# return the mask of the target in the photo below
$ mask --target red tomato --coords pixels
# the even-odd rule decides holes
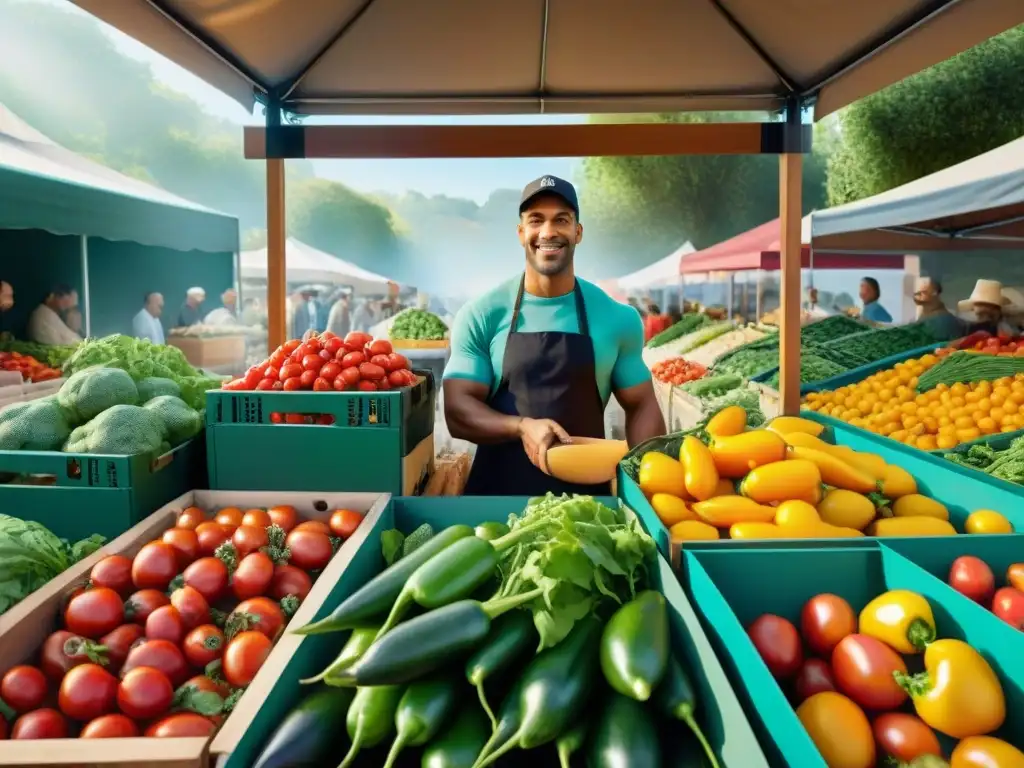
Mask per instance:
[[[261,380],[257,385],[255,389],[261,391],[272,390],[276,388],[275,386],[279,381],[275,378],[269,378],[269,377]]]
[[[312,354],[308,354],[302,358],[302,369],[309,371],[319,371],[324,366],[325,362],[319,354],[313,353]]]
[[[80,733],[78,738],[128,738],[137,737],[141,734],[136,724],[128,716],[121,714],[108,714],[94,719],[85,725]]]
[[[211,662],[221,657],[225,643],[224,633],[213,624],[206,624],[195,628],[185,637],[182,648],[186,660],[194,667],[203,669]]]
[[[333,555],[333,551],[330,539],[326,534],[310,530],[303,530],[296,528],[286,537],[286,546],[291,552],[290,562],[294,565],[307,571],[322,569],[327,565]]]
[[[317,354],[322,348],[322,343],[317,333],[314,333],[307,339],[305,341],[302,348],[299,348],[305,350],[302,354]]]
[[[748,634],[765,663],[774,677],[781,680],[791,677],[797,673],[803,661],[803,654],[799,634],[793,624],[785,619],[772,614],[764,614],[754,621],[748,629]]]
[[[132,579],[137,589],[144,589],[149,588],[165,590],[170,582],[178,574],[178,556],[176,550],[171,546],[161,541],[155,541],[145,544],[133,560],[132,571]]]
[[[104,587],[98,587],[83,592],[72,598],[65,609],[64,618],[66,628],[73,633],[89,639],[97,639],[124,623],[124,605],[120,596],[114,590]]]
[[[855,613],[849,603],[839,596],[825,593],[811,598],[802,608],[800,626],[802,636],[814,653],[826,657],[830,656],[835,646],[846,636],[854,633],[858,627]]]
[[[259,631],[245,631],[237,635],[228,643],[222,658],[222,672],[226,681],[233,686],[242,687],[251,683],[271,651],[273,645],[271,640]]]
[[[185,509],[178,517],[176,524],[176,528],[183,528],[195,530],[197,526],[205,521],[205,513],[199,508],[194,506]]]
[[[388,382],[394,387],[400,387],[407,386],[408,380],[405,371],[399,370],[395,370],[388,374]]]
[[[127,620],[143,626],[150,615],[157,608],[170,604],[169,598],[162,592],[154,589],[144,589],[136,592],[125,602],[125,615]]]
[[[37,667],[26,665],[18,665],[9,669],[0,680],[0,698],[16,712],[21,714],[41,707],[47,695],[47,679],[43,672]]]
[[[333,512],[329,521],[329,525],[332,535],[345,539],[351,536],[355,531],[363,520],[363,516],[358,512],[346,509],[338,509]]]
[[[797,673],[794,682],[794,689],[799,703],[815,694],[824,691],[835,691],[836,689],[831,669],[828,663],[820,659],[814,658],[808,658],[804,662]]]
[[[887,645],[872,637],[860,634],[851,634],[836,645],[832,657],[832,668],[838,690],[866,709],[879,710],[890,710],[899,707],[907,698],[907,693],[894,679],[894,672],[906,674],[907,668],[902,658]]]
[[[92,586],[109,588],[120,594],[122,598],[127,597],[133,589],[131,575],[132,560],[124,555],[110,555],[97,562],[91,570],[89,580]]]
[[[967,556],[961,556],[954,560],[949,571],[948,582],[951,587],[967,597],[979,603],[988,605],[995,592],[995,578],[993,572],[986,563],[977,557]]]
[[[243,511],[237,507],[225,507],[218,511],[215,517],[215,522],[224,527],[230,533],[242,523]]]
[[[378,354],[371,356],[369,362],[380,367],[386,371],[389,371],[391,362],[389,355],[383,354]]]
[[[198,557],[198,537],[194,530],[179,528],[173,528],[164,532],[161,538],[162,541],[170,546],[175,550],[179,569],[183,569]]]
[[[378,339],[369,343],[367,350],[371,356],[378,355],[390,355],[393,351],[392,345],[388,340],[382,339]]]
[[[405,356],[396,352],[394,352],[388,355],[389,362],[386,369],[391,372],[409,368],[409,361]]]
[[[992,610],[995,615],[1018,630],[1024,631],[1024,592],[1012,587],[1003,587],[996,592],[992,603]]]
[[[222,384],[221,389],[229,391],[241,391],[247,389],[245,380],[242,378],[237,378],[228,381]]]
[[[264,372],[268,366],[279,369],[286,361],[289,353],[285,352],[283,348],[280,348],[271,354],[263,368]]]
[[[262,634],[272,641],[276,639],[286,623],[284,614],[279,604],[273,600],[265,597],[257,597],[240,602],[231,615],[234,619],[234,623],[243,625],[246,630],[252,630]]]
[[[232,586],[235,596],[241,600],[265,594],[271,584],[274,574],[274,564],[270,557],[262,552],[252,552],[241,559],[233,575]]]
[[[230,687],[225,683],[216,681],[204,675],[198,675],[189,679],[181,688],[193,690],[196,692],[206,692],[215,693],[223,697],[229,695],[230,691]]]
[[[145,737],[158,738],[173,738],[206,737],[212,735],[216,727],[212,721],[200,715],[193,713],[177,713],[165,717],[149,726],[144,733]]]
[[[266,366],[263,366],[262,368],[254,366],[249,369],[243,377],[243,381],[246,389],[253,389],[263,377],[263,371]]]
[[[331,530],[328,524],[321,520],[307,520],[298,523],[292,530],[308,530],[320,532],[326,535],[331,535]]]
[[[229,530],[222,525],[215,522],[207,522],[198,526],[196,529],[198,544],[198,554],[205,556],[212,556],[220,545],[229,539],[234,530],[234,526]]]
[[[174,696],[174,688],[166,675],[156,669],[148,667],[137,667],[124,675],[117,689],[117,703],[120,710],[125,714],[137,720],[147,720],[160,716],[169,710]]]
[[[344,341],[335,336],[333,336],[326,340],[323,345],[324,349],[332,355],[336,355],[338,351],[344,347]]]
[[[224,562],[214,557],[204,557],[194,562],[184,571],[183,578],[185,585],[193,588],[203,596],[208,603],[216,602],[227,589],[229,578],[228,569]]]
[[[313,390],[319,392],[331,391],[333,389],[331,381],[319,377],[314,381]]]
[[[300,391],[303,387],[301,377],[292,377],[284,381],[282,387],[283,391]]]
[[[279,601],[289,595],[293,595],[301,600],[305,599],[312,586],[312,580],[306,572],[294,566],[285,564],[275,566],[274,576],[268,592],[269,596]]]
[[[291,354],[296,351],[302,342],[297,339],[293,339],[286,342],[280,347],[284,354]]]
[[[232,537],[232,542],[238,553],[239,557],[243,557],[264,547],[269,544],[268,535],[265,529],[253,526],[241,525],[234,533]]]
[[[373,381],[377,381],[381,379],[386,375],[386,371],[381,367],[372,363],[363,363],[358,366],[360,375],[362,379]]]
[[[267,366],[264,370],[264,380],[269,379],[275,381],[279,380],[280,376],[280,366],[276,366],[272,364]]]
[[[67,719],[55,709],[43,708],[24,714],[15,721],[10,734],[12,740],[26,740],[68,738],[69,730]]]
[[[342,375],[338,375],[332,382],[332,388],[336,391],[345,391],[351,388]],[[356,369],[346,369],[349,370],[358,370]]]
[[[306,418],[303,414],[297,413],[290,413],[285,415],[285,422],[288,424],[306,424],[307,422]]]
[[[376,383],[372,381],[359,381],[356,386],[359,391],[377,391],[378,388]]]
[[[377,389],[380,391],[386,391],[392,388],[386,374],[385,377],[376,382]]]
[[[342,369],[340,376],[348,385],[356,385],[360,380],[360,374],[357,366]]]
[[[271,525],[271,519],[266,509],[258,508],[251,508],[245,511],[242,520],[242,525],[258,527],[265,527]]]
[[[334,362],[328,362],[319,370],[319,376],[332,382],[337,376],[339,376],[342,370],[340,363]]]
[[[347,334],[344,339],[344,345],[355,348],[361,348],[370,343],[373,339],[371,335],[366,333],[353,331]]]
[[[366,361],[365,355],[359,351],[345,353],[341,360],[342,368],[345,369],[352,367],[357,367]]]
[[[184,681],[190,675],[190,669],[179,647],[173,643],[166,640],[158,639],[151,640],[147,639],[132,648],[124,665],[121,672],[122,678],[133,669],[140,667],[151,667],[164,673],[173,684],[177,685]]]
[[[304,370],[298,380],[300,389],[311,389],[320,372],[313,370],[308,371]]]
[[[905,713],[892,712],[879,715],[875,720],[872,727],[875,739],[883,757],[892,757],[893,761],[907,764],[922,755],[934,755],[942,758],[941,748],[935,733],[921,719],[914,715]]]
[[[155,609],[147,618],[145,626],[145,634],[148,639],[163,639],[179,645],[185,634],[185,626],[177,609],[172,604]]]
[[[276,505],[267,510],[272,523],[280,527],[287,533],[297,524],[298,516],[295,507],[290,505]]]
[[[115,706],[118,684],[118,680],[101,666],[89,663],[74,667],[64,677],[58,690],[58,705],[61,712],[75,720],[88,721],[112,711]]]
[[[333,354],[325,349],[321,349],[318,354],[322,359],[325,363],[333,361]]]
[[[145,636],[144,627],[133,623],[127,623],[117,628],[100,639],[100,644],[107,649],[106,654],[108,661],[106,668],[113,674],[118,673],[125,661],[133,645],[141,638]]]
[[[195,588],[186,584],[171,594],[171,604],[178,612],[181,618],[183,626],[186,632],[200,625],[210,622],[210,610],[208,602],[201,592]]]

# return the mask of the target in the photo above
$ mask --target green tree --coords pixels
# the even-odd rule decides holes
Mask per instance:
[[[830,157],[828,165],[828,201],[833,206],[877,194],[970,158],[1024,135],[1024,24],[855,103],[841,113],[843,141],[837,152]]]

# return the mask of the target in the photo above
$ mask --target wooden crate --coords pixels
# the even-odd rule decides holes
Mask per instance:
[[[40,645],[56,628],[63,599],[72,589],[86,581],[94,564],[109,554],[135,555],[144,544],[159,537],[163,531],[173,526],[180,511],[194,505],[208,511],[226,506],[246,508],[290,504],[296,507],[301,518],[326,520],[335,509],[346,508],[365,513],[365,519],[320,575],[261,669],[222,727],[230,733],[242,733],[293,653],[300,637],[288,634],[288,628],[303,626],[313,618],[391,499],[388,494],[298,492],[225,491],[196,490],[180,496],[0,616],[0,675],[17,664],[33,661]],[[168,739],[132,738],[128,739],[72,739],[5,741],[0,749],[0,766],[117,766],[121,768],[207,768],[210,738],[186,738]]]
[[[214,337],[198,337],[172,336],[167,339],[167,344],[179,348],[192,366],[205,368],[221,366],[239,365],[244,364],[246,357],[246,338],[240,334]]]
[[[406,349],[444,349],[450,347],[450,341],[446,339],[436,340],[396,339],[390,339],[393,348],[397,350]]]

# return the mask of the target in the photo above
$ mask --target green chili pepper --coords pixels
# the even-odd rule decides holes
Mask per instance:
[[[349,708],[354,696],[353,689],[324,688],[308,695],[293,709],[288,713],[274,732],[254,763],[252,768],[289,768],[293,766],[322,764],[326,762],[338,738],[337,724]]]
[[[571,757],[583,747],[586,740],[587,729],[585,721],[582,721],[568,731],[559,736],[556,742],[556,748],[561,768],[571,768]]]
[[[651,715],[642,704],[628,697],[612,692],[600,712],[589,744],[587,764],[589,768],[618,768],[623,765],[632,768],[660,768],[662,764],[659,737]]]
[[[481,705],[495,727],[497,721],[487,701],[484,686],[486,680],[500,673],[526,654],[537,644],[537,634],[531,614],[525,611],[516,611],[505,615],[493,623],[484,644],[468,659],[465,671],[468,682],[476,687]]]
[[[405,689],[401,686],[358,687],[347,714],[346,721],[347,732],[352,741],[350,749],[338,768],[347,768],[363,748],[370,748],[378,746],[393,732],[395,713]]]
[[[719,768],[719,763],[711,747],[695,719],[696,697],[693,685],[681,664],[674,657],[670,657],[663,677],[655,692],[655,700],[657,705],[667,716],[682,721],[688,726],[703,748],[711,768]]]
[[[475,535],[479,538],[490,541],[501,538],[509,533],[508,526],[499,522],[485,522],[475,527]]]
[[[453,723],[427,745],[422,756],[421,768],[472,768],[477,756],[486,743],[491,734],[491,730],[484,715],[473,703],[463,708]]]
[[[631,601],[620,607],[608,622],[602,636],[600,657],[602,670],[607,681],[615,691],[640,701],[646,701],[663,677],[669,657],[670,635],[666,600],[660,592],[650,590],[640,593]]]
[[[322,681],[328,685],[335,685],[333,679],[341,672],[357,661],[371,646],[378,631],[378,627],[372,626],[353,630],[348,640],[335,659],[325,670],[315,677],[300,680],[300,684],[308,684]]]
[[[395,715],[395,724],[397,735],[385,763],[384,768],[392,768],[402,750],[407,746],[421,746],[427,743],[439,732],[456,708],[459,680],[448,675],[423,679],[411,684],[402,696]]]

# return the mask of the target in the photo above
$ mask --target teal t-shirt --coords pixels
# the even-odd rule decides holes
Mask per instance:
[[[457,313],[451,329],[451,355],[444,372],[444,378],[466,379],[489,385],[493,394],[500,382],[504,353],[520,278],[518,276],[465,305]],[[590,333],[594,348],[597,385],[603,402],[607,403],[612,392],[634,386],[650,380],[650,373],[642,358],[644,338],[641,318],[634,308],[616,301],[596,285],[577,278],[582,291]],[[548,331],[579,332],[574,293],[551,298],[538,297],[524,292],[517,332],[541,332]]]

